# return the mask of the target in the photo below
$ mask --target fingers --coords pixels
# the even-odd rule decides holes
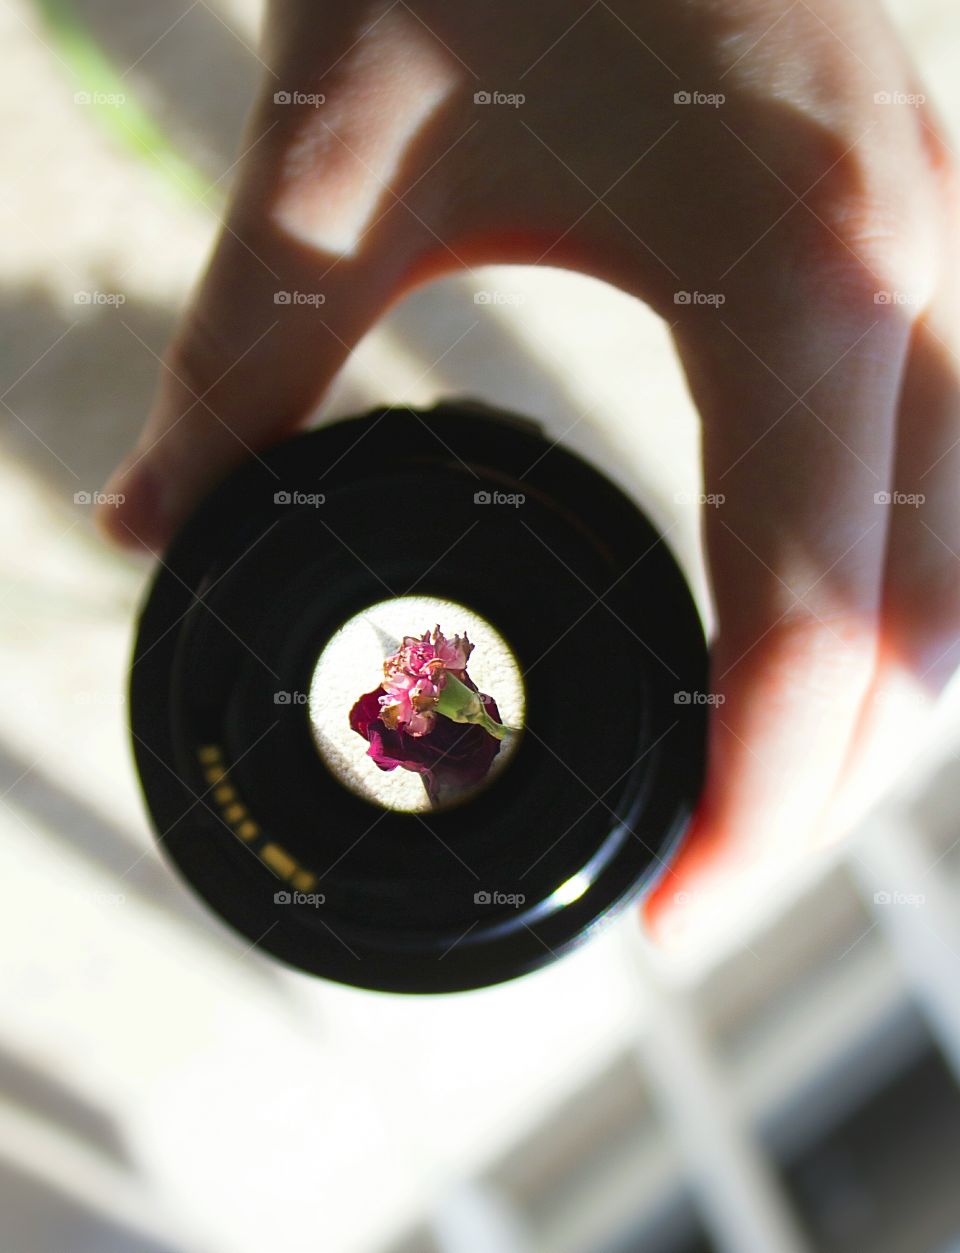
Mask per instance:
[[[899,409],[895,464],[889,487],[878,507],[889,513],[889,534],[884,577],[884,595],[877,671],[825,837],[834,840],[860,818],[880,789],[893,783],[910,763],[912,750],[931,727],[935,699],[960,665],[960,416],[960,302],[956,293],[960,269],[957,246],[946,242],[940,289],[914,328]]]
[[[895,411],[911,329],[901,306],[874,305],[873,294],[882,284],[866,266],[842,260],[842,282],[813,270],[784,282],[775,272],[760,290],[729,300],[720,318],[692,317],[678,332],[679,351],[702,419],[705,491],[723,502],[705,509],[706,549],[715,594],[718,630],[712,656],[708,775],[698,817],[673,867],[648,900],[644,913],[654,933],[665,939],[714,925],[717,917],[756,906],[766,873],[782,874],[813,841],[843,768],[874,673],[888,519],[873,497],[889,483],[894,443]]]
[[[406,194],[419,178],[411,153],[449,89],[452,73],[433,45],[421,47],[409,22],[398,32],[387,17],[365,38],[343,21],[314,22],[309,28],[321,46],[307,49],[305,32],[296,49],[280,49],[275,63],[292,67],[270,82],[248,128],[238,184],[207,272],[161,366],[156,400],[134,448],[107,487],[125,498],[121,508],[102,510],[100,525],[119,542],[161,548],[198,499],[231,469],[307,417],[358,340],[403,289],[428,251],[439,247],[429,210]],[[406,56],[384,60],[383,48],[392,42],[394,52],[406,40]]]
[[[197,499],[225,473],[308,415],[350,350],[380,312],[398,275],[374,245],[363,258],[345,263],[283,237],[253,193],[244,188],[244,209],[235,209],[222,232],[212,260],[191,307],[161,365],[155,401],[137,443],[107,488],[125,497],[122,508],[103,512],[100,520],[110,535],[121,542],[161,549]]]

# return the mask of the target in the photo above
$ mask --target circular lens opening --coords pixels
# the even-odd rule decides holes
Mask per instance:
[[[344,787],[386,809],[404,812],[436,811],[461,804],[488,786],[508,764],[518,746],[524,722],[525,694],[521,671],[509,644],[491,623],[461,603],[435,597],[407,596],[380,601],[349,618],[328,641],[317,660],[309,690],[309,711],[315,743],[326,766]]]

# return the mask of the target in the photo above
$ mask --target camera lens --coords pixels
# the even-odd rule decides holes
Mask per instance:
[[[161,848],[214,910],[250,943],[303,970],[361,987],[410,992],[454,991],[502,981],[553,960],[632,899],[667,859],[697,800],[703,773],[705,707],[681,694],[705,689],[706,651],[700,622],[685,581],[662,538],[633,502],[606,478],[524,420],[465,402],[427,410],[385,409],[293,437],[243,467],[201,504],[166,553],[141,613],[131,672],[131,725],[137,767]],[[435,804],[412,767],[385,770],[352,724],[351,702],[382,689],[385,658],[439,626],[425,645],[424,676],[462,648],[465,703],[453,719],[487,718],[499,742],[481,784]],[[408,708],[430,712],[427,682]],[[480,724],[460,730],[485,740]]]

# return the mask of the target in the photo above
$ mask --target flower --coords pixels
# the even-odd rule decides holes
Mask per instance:
[[[368,755],[384,772],[402,768],[420,774],[433,806],[454,798],[481,782],[490,769],[508,729],[501,722],[498,708],[492,696],[480,693],[465,669],[474,646],[465,635],[446,639],[437,624],[432,634],[428,631],[421,637],[405,636],[399,649],[384,661],[384,677],[379,687],[360,697],[350,712],[350,727],[369,742]]]
[[[368,754],[382,771],[392,771],[398,767],[421,774],[431,804],[438,805],[483,781],[500,749],[500,742],[477,725],[459,724],[439,715],[430,734],[417,736],[387,727],[379,716],[379,688],[361,697],[350,712],[350,726],[369,742]],[[490,716],[499,721],[499,711],[492,697],[480,695]]]
[[[437,624],[432,634],[428,631],[421,637],[405,636],[400,649],[384,661],[384,679],[381,686],[386,694],[379,697],[381,719],[390,730],[405,730],[409,736],[427,735],[434,727],[436,718],[435,710],[450,671],[458,678],[465,676],[467,661],[474,647],[465,634],[448,642]]]

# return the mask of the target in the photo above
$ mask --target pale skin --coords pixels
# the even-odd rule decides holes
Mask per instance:
[[[160,551],[191,507],[229,470],[306,419],[355,345],[392,303],[429,278],[488,263],[551,264],[590,273],[640,298],[668,322],[702,423],[704,491],[725,497],[702,518],[717,622],[712,658],[708,778],[700,808],[682,849],[644,907],[648,925],[659,937],[696,933],[715,910],[744,908],[767,872],[784,873],[803,852],[840,836],[874,798],[909,726],[960,663],[960,445],[957,180],[951,153],[906,53],[874,0],[647,0],[461,3],[286,0],[270,5],[261,56],[272,69],[252,110],[224,232],[166,359],[156,401],[133,452],[108,486],[127,501],[103,512],[102,525],[118,541]],[[276,290],[324,291],[324,307],[274,304]],[[723,308],[675,304],[677,290],[724,293]],[[524,93],[523,107],[474,104],[480,89]],[[277,90],[325,95],[325,103],[274,104]],[[723,105],[674,103],[680,90],[726,96]],[[922,506],[878,503],[882,491],[925,497]]]

